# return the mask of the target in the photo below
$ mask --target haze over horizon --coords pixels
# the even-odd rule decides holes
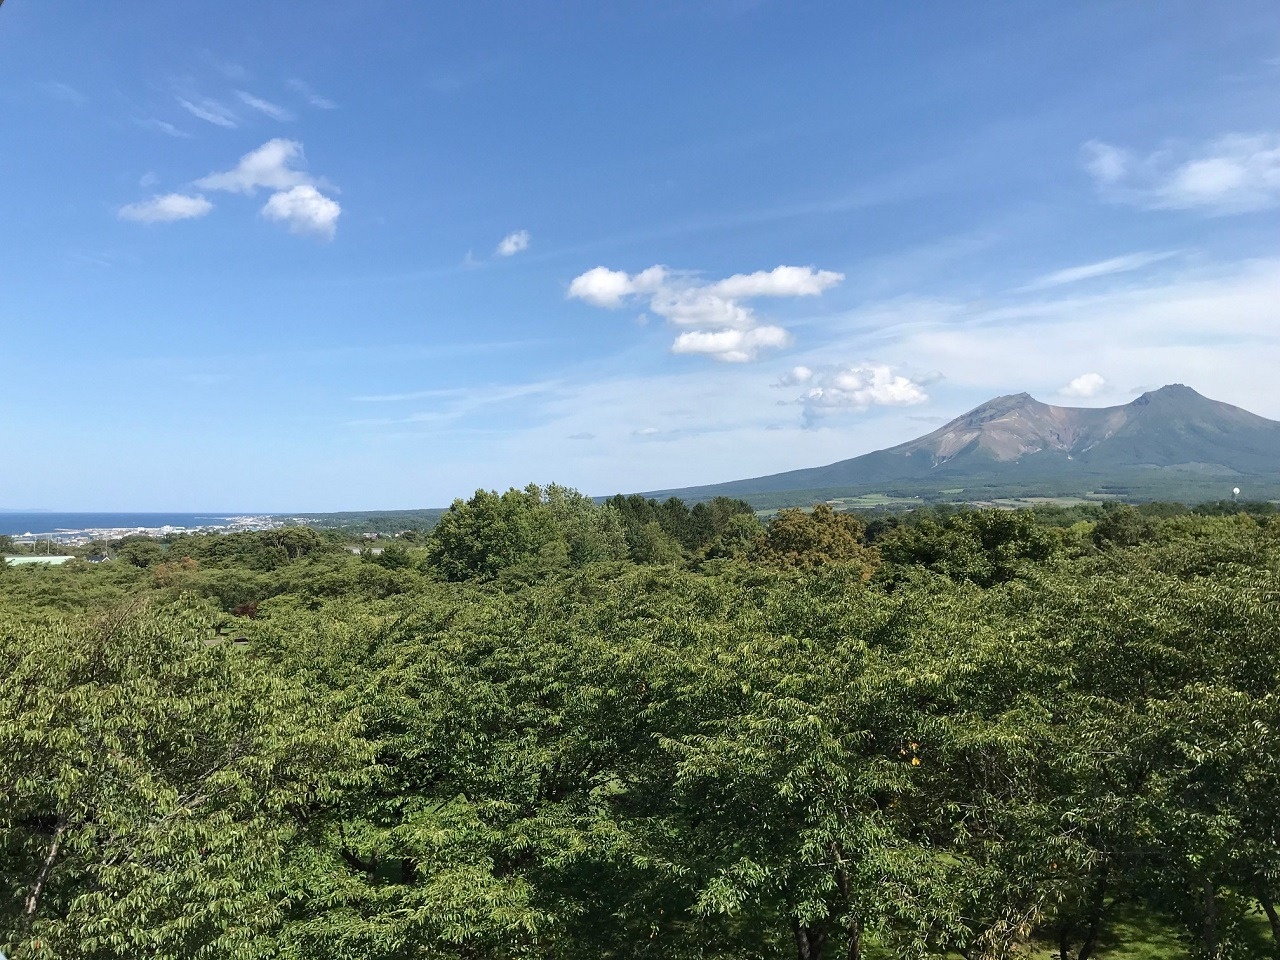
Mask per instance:
[[[177,7],[121,0],[108,6],[9,0],[0,11],[0,257],[0,352],[8,379],[0,445],[10,455],[0,505],[70,510],[351,510],[440,506],[473,490],[555,480],[593,494],[686,487],[822,464],[906,441],[997,395],[1025,392],[1056,406],[1110,406],[1174,381],[1270,419],[1280,419],[1280,254],[1275,227],[1280,198],[1280,9],[1271,3],[1126,5],[1117,3],[879,6],[730,0],[615,6],[498,4],[461,10],[400,2],[286,4],[277,0]]]

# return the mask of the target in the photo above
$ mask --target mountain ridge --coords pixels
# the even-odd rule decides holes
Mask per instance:
[[[1106,407],[1070,407],[1047,404],[1024,392],[994,397],[923,436],[883,449],[824,465],[740,480],[647,494],[697,500],[724,495],[779,505],[785,494],[823,495],[822,499],[873,492],[926,497],[959,488],[964,498],[999,496],[1126,496],[1133,499],[1203,499],[1232,493],[1228,481],[1247,481],[1257,495],[1280,496],[1280,423],[1205,396],[1178,382],[1146,393],[1125,404]]]

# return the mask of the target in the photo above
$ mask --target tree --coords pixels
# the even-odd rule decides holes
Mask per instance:
[[[859,568],[864,579],[870,576],[877,562],[876,550],[866,547],[863,540],[864,527],[860,520],[849,514],[835,512],[828,504],[816,504],[812,511],[785,509],[779,512],[768,526],[766,534],[757,544],[751,555],[753,560],[771,566],[810,569],[826,565],[839,564]]]
[[[1052,534],[1038,526],[1033,515],[1026,511],[980,510],[950,515],[941,524],[929,518],[914,524],[902,525],[877,542],[881,555],[890,567],[886,572],[890,578],[910,572],[911,568],[921,567],[957,581],[967,581],[986,587],[1010,581],[1020,576],[1034,564],[1043,563],[1057,552],[1057,542]]]
[[[97,619],[0,629],[0,758],[0,910],[5,948],[14,960],[38,957],[189,957],[205,954],[244,958],[270,955],[290,867],[306,862],[289,809],[325,801],[346,777],[357,776],[368,758],[348,726],[321,700],[290,680],[271,676],[223,646],[209,644],[208,610],[133,610]]]
[[[591,499],[571,489],[552,484],[545,489],[531,484],[523,490],[512,489],[503,494],[480,490],[468,501],[456,500],[433,529],[428,546],[429,563],[447,580],[458,581],[477,578],[492,578],[505,569],[542,560],[542,568],[553,567],[558,554],[569,567],[625,557],[626,543],[620,519],[614,510],[596,505]]]
[[[1132,547],[1144,542],[1153,535],[1156,525],[1149,515],[1127,504],[1107,504],[1107,508],[1094,527],[1092,535],[1094,543],[1099,546]]]
[[[144,568],[160,562],[164,559],[165,553],[161,544],[151,537],[138,535],[126,537],[112,545],[119,560]]]

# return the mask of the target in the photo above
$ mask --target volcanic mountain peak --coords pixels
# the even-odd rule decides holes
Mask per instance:
[[[1080,495],[1101,489],[1180,496],[1194,488],[1218,494],[1223,482],[1227,491],[1246,482],[1255,495],[1280,488],[1280,423],[1205,397],[1181,383],[1146,392],[1127,404],[1098,408],[1054,406],[1022,393],[995,397],[930,433],[897,446],[817,467],[703,487],[661,492],[695,499],[722,495],[770,498],[776,504],[784,491],[797,491],[797,503],[811,493],[841,497],[852,491],[938,491],[942,489],[1029,490],[1056,495]]]
[[[963,453],[980,453],[998,461],[1009,461],[1044,451],[1059,451],[1068,455],[1084,450],[1113,435],[1131,416],[1130,405],[1107,408],[1078,408],[1049,405],[1035,399],[1027,393],[997,397],[964,414],[930,434],[893,449],[903,453],[928,452],[939,465]]]

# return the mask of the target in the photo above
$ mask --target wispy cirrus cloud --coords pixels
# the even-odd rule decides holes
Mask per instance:
[[[88,97],[79,90],[71,85],[64,82],[47,82],[42,85],[44,90],[52,97],[65,103],[77,106],[82,106],[88,102]]]
[[[239,118],[232,110],[220,102],[209,98],[200,98],[190,99],[179,95],[176,100],[188,113],[213,125],[226,129],[236,129],[239,125]]]
[[[1143,252],[1116,257],[1096,262],[1055,271],[1038,277],[1019,289],[1023,291],[1033,291],[1044,290],[1100,277],[1140,270],[1155,263],[1166,260],[1177,255],[1172,251],[1164,252]]]
[[[963,297],[869,305],[847,316],[846,328],[858,332],[829,346],[827,352],[850,352],[873,343],[877,352],[907,358],[915,368],[945,370],[949,392],[972,391],[989,396],[1017,389],[1057,394],[1087,372],[1105,371],[1109,384],[1186,382],[1207,395],[1242,404],[1268,417],[1280,414],[1273,397],[1274,359],[1280,346],[1275,320],[1275,304],[1280,302],[1280,260],[1250,260],[1213,266],[1199,263],[1138,283],[1085,295],[1069,287],[1031,302],[1017,296],[976,301]],[[1069,395],[1083,397],[1094,381],[1090,378],[1077,384]]]
[[[171,193],[120,207],[117,213],[120,219],[144,223],[158,223],[200,218],[206,215],[214,209],[214,205],[203,196]]]
[[[337,109],[338,104],[334,101],[315,92],[307,83],[300,79],[294,78],[287,82],[289,87],[301,96],[311,106],[319,109],[330,110]]]
[[[1084,168],[1094,179],[1102,195],[1107,199],[1151,209],[1196,210],[1212,215],[1241,214],[1280,206],[1280,135],[1270,134],[1231,134],[1194,146],[1170,146],[1144,155],[1100,141],[1090,141],[1082,147]]]
[[[149,117],[136,119],[135,122],[138,126],[160,132],[175,138],[189,139],[191,134],[179,128],[172,123],[158,118]]]
[[[758,298],[816,296],[843,280],[843,274],[809,267],[779,266],[773,270],[734,275],[719,281],[705,282],[694,274],[656,265],[633,275],[601,266],[578,275],[570,284],[567,296],[605,309],[616,309],[638,300],[647,302],[649,310],[678,327],[693,328],[679,334],[671,346],[674,353],[704,355],[722,362],[746,362],[756,359],[762,351],[785,347],[791,343],[791,335],[784,327],[763,323],[747,301]]]
[[[522,383],[458,388],[440,388],[389,394],[357,396],[351,399],[358,402],[393,403],[432,399],[439,401],[434,408],[394,417],[368,418],[348,421],[348,425],[380,427],[415,424],[438,424],[458,421],[486,409],[555,393],[561,386],[561,381],[549,380]]]
[[[237,91],[237,96],[242,103],[272,119],[283,122],[288,122],[296,119],[295,114],[283,107],[245,91]]]

